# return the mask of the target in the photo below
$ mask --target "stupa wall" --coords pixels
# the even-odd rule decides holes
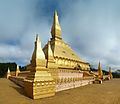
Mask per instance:
[[[92,76],[84,77],[83,75],[84,71],[69,69],[71,68],[61,68],[63,69],[58,68],[54,68],[50,69],[51,68],[47,69],[49,74],[50,72],[53,79],[54,79],[55,85],[55,92],[57,92],[65,90],[74,88],[87,85],[89,84],[93,84],[92,83],[94,80]],[[28,71],[22,71],[17,75],[19,76],[15,76],[13,75],[8,78],[17,84],[22,87],[26,87],[25,82],[24,84],[25,80],[25,79],[30,72]],[[38,91],[37,94],[39,91],[41,89],[39,89],[35,91]],[[47,82],[42,82],[45,83]]]
[[[78,61],[73,60],[69,59],[67,59],[55,57],[55,63],[60,67],[64,67],[62,66],[66,67],[70,67],[73,68],[77,65],[80,65],[82,71],[83,70],[90,70],[89,64]]]
[[[83,72],[78,70],[68,69],[49,69],[49,71],[53,77],[56,83],[56,92],[69,89],[78,87],[90,84],[92,84],[92,83],[94,80],[92,76],[84,77],[83,76]]]

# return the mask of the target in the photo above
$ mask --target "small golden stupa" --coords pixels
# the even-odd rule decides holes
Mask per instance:
[[[9,66],[8,68],[7,75],[7,79],[9,79],[10,75],[11,77]]]
[[[98,70],[98,78],[103,79],[103,74],[100,62],[99,61]]]
[[[113,77],[111,69],[111,67],[109,67],[109,78],[112,79]]]
[[[19,66],[17,64],[16,75],[15,73],[16,77],[17,77],[20,72]]]
[[[34,50],[32,56],[31,63],[27,66],[27,70],[31,71],[30,72],[27,76],[25,80],[24,81],[24,87],[26,95],[30,97],[31,98],[36,99],[46,97],[53,96],[55,93],[55,82],[52,77],[50,73],[49,73],[47,68],[46,70],[46,61],[44,53],[42,50],[41,45],[40,39],[39,38],[37,34],[36,38]]]

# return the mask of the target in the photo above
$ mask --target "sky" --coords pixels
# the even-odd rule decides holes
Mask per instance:
[[[54,11],[56,10],[58,11],[59,19],[62,30],[62,34],[63,40],[69,44],[82,59],[90,63],[93,67],[97,67],[99,60],[103,68],[107,70],[110,65],[113,69],[120,68],[120,44],[119,46],[120,40],[120,0],[0,0],[0,62],[15,62],[20,65],[25,65],[29,64],[32,54],[34,47],[34,42],[36,34],[39,34],[42,43],[42,47],[45,45],[51,36],[50,32],[52,24]]]

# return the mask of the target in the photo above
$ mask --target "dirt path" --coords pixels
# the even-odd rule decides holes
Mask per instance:
[[[109,81],[107,81],[100,85],[101,84],[94,84],[81,87],[74,89],[64,91],[56,93],[57,94],[53,97],[46,98],[37,100],[33,100],[25,96],[22,88],[18,86],[12,82],[6,79],[0,79],[0,104],[120,104],[120,79],[116,79]]]

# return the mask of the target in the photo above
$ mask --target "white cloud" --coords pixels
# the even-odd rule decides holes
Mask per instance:
[[[64,40],[68,42],[77,53],[84,59],[85,59],[96,66],[99,60],[100,60],[104,67],[109,65],[114,66],[119,66],[120,60],[119,55],[120,57],[120,45],[119,47],[120,35],[119,29],[120,25],[120,15],[119,11],[120,9],[119,4],[120,4],[119,0],[105,0],[107,1],[102,0],[100,1],[94,0],[88,1],[90,0],[71,1],[67,2],[68,1],[54,2],[50,2],[46,4],[47,1],[40,1],[38,0],[34,1],[30,0],[29,2],[24,0],[17,1],[15,0],[10,1],[6,0],[1,0],[0,3],[0,52],[1,62],[4,61],[16,61],[17,63],[24,64],[28,64],[33,50],[34,44],[35,34],[39,32],[42,43],[42,47],[44,45],[51,36],[50,35],[50,31],[52,20],[52,13],[47,13],[45,9],[54,9],[54,7],[51,7],[50,3],[58,3],[59,8],[62,14],[58,13],[61,17],[60,19],[62,30]]]
[[[38,0],[34,1],[28,1],[22,0],[18,1],[14,0],[10,1],[6,0],[2,0],[1,2],[0,0],[0,15],[1,13],[0,20],[0,62],[10,62],[8,61],[16,62],[19,64],[24,65],[28,64],[30,60],[34,46],[35,35],[38,34],[39,34],[40,37],[42,42],[42,46],[44,45],[43,43],[45,43],[49,37],[49,30],[48,21],[45,20],[43,14],[42,16],[41,7],[36,13],[36,6],[38,2]],[[40,18],[37,17],[37,12],[39,12]],[[40,5],[42,5],[41,3]]]
[[[62,21],[62,25],[63,31],[66,36],[64,36],[65,38],[72,46],[77,52],[79,55],[86,59],[93,64],[98,64],[99,59],[103,65],[103,66],[108,65],[106,66],[110,65],[112,66],[115,65],[119,65],[120,61],[120,57],[119,59],[120,53],[119,45],[120,37],[119,31],[120,23],[120,18],[119,20],[120,15],[119,10],[120,10],[119,5],[120,2],[118,1],[107,1],[109,0],[103,1],[104,0],[98,1],[93,0],[91,1],[77,1],[77,2],[72,4],[72,8],[67,9],[63,8],[64,9],[66,14],[63,19]]]

